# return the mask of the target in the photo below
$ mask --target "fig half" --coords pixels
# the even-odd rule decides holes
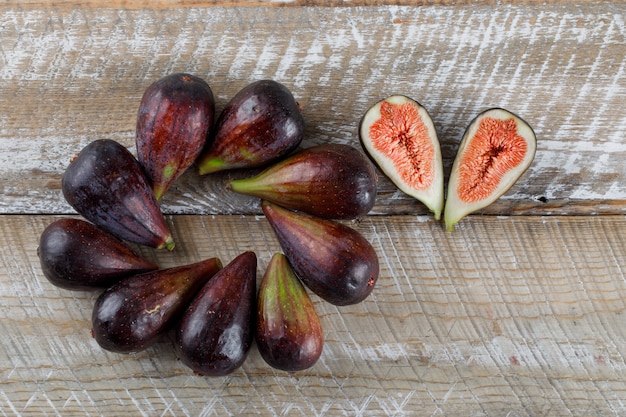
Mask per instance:
[[[530,165],[536,152],[536,136],[530,125],[518,116],[501,108],[492,108],[481,113],[470,123],[463,136],[453,165],[448,184],[444,218],[446,230],[451,231],[459,220],[470,213],[488,206],[509,190]]]
[[[378,102],[367,110],[359,125],[359,138],[365,151],[387,177],[402,191],[420,201],[432,211],[436,219],[440,219],[444,204],[443,164],[438,137],[430,116],[424,107],[412,99],[402,95],[393,95]]]

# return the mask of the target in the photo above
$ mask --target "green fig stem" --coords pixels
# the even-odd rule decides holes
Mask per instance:
[[[175,243],[171,235],[169,235],[164,244],[159,247],[161,248],[165,248],[169,251],[171,251],[174,249],[175,245]]]
[[[445,215],[444,217],[445,231],[448,232],[453,232],[456,224],[460,219],[460,218],[455,219],[445,218]]]
[[[163,187],[155,187],[153,190],[154,195],[157,201],[160,201],[167,190],[167,188]]]
[[[229,189],[235,192],[246,195],[256,195],[256,193],[262,192],[265,190],[257,186],[257,176],[252,178],[247,178],[231,180],[227,185]],[[254,194],[250,193],[250,188],[254,189]]]
[[[199,169],[199,175],[204,175],[212,173],[217,172],[223,169],[226,163],[223,159],[219,158],[210,158],[212,159],[207,159],[202,162],[199,166],[198,171]]]

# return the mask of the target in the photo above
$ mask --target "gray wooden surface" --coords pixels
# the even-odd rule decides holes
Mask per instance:
[[[99,2],[6,2],[0,5],[0,233],[0,405],[2,415],[151,415],[542,416],[626,416],[626,329],[623,323],[626,294],[626,203],[626,79],[625,4],[621,2],[423,2],[419,6],[358,2],[283,2]],[[254,347],[242,369],[225,378],[196,377],[177,360],[168,337],[146,352],[130,355],[111,354],[99,348],[89,334],[91,311],[97,292],[71,292],[54,287],[43,278],[36,253],[40,231],[58,217],[76,215],[61,197],[60,178],[71,157],[92,140],[105,137],[118,140],[134,151],[135,116],[143,90],[159,76],[183,70],[204,77],[213,89],[219,110],[244,84],[269,77],[288,85],[302,105],[307,125],[303,147],[325,142],[358,144],[356,130],[361,115],[376,100],[395,93],[408,95],[426,106],[441,139],[446,176],[465,127],[478,112],[498,105],[519,114],[533,126],[539,139],[536,160],[516,185],[495,204],[459,223],[453,233],[446,233],[419,202],[405,196],[383,177],[377,204],[369,215],[350,224],[371,240],[381,259],[381,276],[373,295],[360,305],[336,308],[313,296],[325,330],[326,344],[320,362],[308,371],[291,374],[269,369]],[[172,253],[137,248],[164,268],[218,255],[225,263],[246,249],[259,255],[259,279],[272,254],[280,249],[255,200],[226,191],[224,180],[248,171],[201,177],[190,170],[161,202],[178,244]]]

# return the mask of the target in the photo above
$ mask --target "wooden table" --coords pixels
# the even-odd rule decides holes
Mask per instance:
[[[0,5],[0,215],[0,407],[1,415],[140,415],[405,416],[625,416],[626,412],[626,45],[625,2],[514,1],[390,1],[386,4],[365,0],[228,1],[8,1]],[[430,111],[440,138],[447,176],[464,128],[478,112],[497,105],[524,116],[538,134],[538,152],[530,169],[507,194],[491,206],[461,221],[451,234],[418,202],[401,193],[383,176],[376,205],[367,217],[350,223],[372,242],[380,257],[381,276],[373,295],[360,305],[337,308],[313,297],[325,330],[326,344],[320,361],[309,370],[293,374],[272,370],[254,347],[243,367],[226,378],[197,377],[177,359],[168,337],[143,353],[124,355],[104,352],[90,336],[91,307],[98,292],[72,292],[53,287],[42,275],[36,251],[41,230],[56,218],[77,215],[63,199],[59,182],[71,156],[95,138],[112,138],[134,150],[135,117],[142,92],[156,78],[181,70],[206,78],[216,95],[218,111],[244,84],[267,77],[287,84],[302,105],[307,124],[304,148],[324,141],[357,145],[357,123],[368,106],[394,92],[414,97]],[[259,258],[259,278],[273,253],[281,250],[255,199],[235,195],[222,186],[233,173],[202,177],[188,171],[161,203],[178,245],[171,254],[140,247],[141,253],[167,267],[216,256],[227,262],[244,250],[254,250]]]

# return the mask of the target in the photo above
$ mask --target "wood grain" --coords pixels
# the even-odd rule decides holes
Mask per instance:
[[[0,7],[0,163],[0,213],[71,213],[59,192],[60,178],[71,156],[90,141],[102,137],[118,140],[133,149],[135,116],[143,90],[158,77],[174,71],[189,71],[205,78],[213,88],[219,109],[245,84],[261,78],[273,78],[289,86],[303,106],[308,128],[303,147],[327,141],[358,145],[356,131],[361,116],[376,100],[396,92],[414,97],[430,111],[442,144],[445,168],[448,173],[464,128],[479,111],[499,105],[519,114],[535,128],[539,141],[537,156],[531,168],[499,203],[485,210],[482,214],[623,214],[626,200],[626,149],[622,138],[626,125],[625,31],[623,19],[626,9],[624,2],[551,2],[543,5],[479,3],[424,7],[212,7],[132,8],[113,2],[109,8],[93,7],[94,1],[84,6],[23,8],[5,4]],[[190,171],[163,201],[166,213],[233,214],[259,213],[255,201],[221,193],[224,175],[202,178]],[[383,179],[375,214],[423,214],[427,210]]]
[[[43,415],[83,416],[130,415],[406,416],[419,415],[463,417],[626,416],[626,329],[623,324],[626,300],[626,112],[626,2],[446,0],[314,0],[272,1],[251,0],[63,1],[11,0],[0,3],[0,256],[0,414],[10,416]],[[374,245],[381,260],[381,275],[373,295],[360,305],[336,308],[313,296],[325,330],[326,343],[321,360],[309,371],[292,374],[271,370],[254,347],[243,367],[228,378],[206,378],[193,375],[176,357],[169,337],[144,352],[126,356],[103,351],[90,336],[91,309],[98,292],[72,292],[53,287],[42,275],[37,254],[38,239],[45,226],[61,216],[74,214],[61,195],[60,180],[70,158],[92,140],[104,137],[118,140],[134,152],[135,117],[142,91],[155,79],[175,71],[188,71],[207,79],[215,94],[219,111],[243,85],[262,78],[273,78],[288,86],[302,105],[307,125],[303,147],[325,142],[357,144],[357,125],[366,108],[385,96],[401,92],[419,101],[430,111],[441,142],[447,176],[466,124],[481,110],[500,105],[520,115],[533,126],[539,139],[536,160],[515,186],[493,206],[463,220],[448,234],[421,204],[400,192],[382,176],[376,205],[369,216],[347,224],[361,231]],[[193,170],[186,173],[161,203],[178,244],[172,253],[135,248],[165,268],[218,255],[225,263],[247,249],[257,252],[259,279],[274,251],[281,250],[255,199],[236,195],[223,186],[229,178],[251,175],[256,171],[239,171],[200,177]]]
[[[67,291],[52,286],[41,274],[36,253],[38,235],[56,216],[0,216],[2,267],[0,271],[0,331],[0,408],[7,414],[117,415],[121,413],[143,415],[415,415],[478,416],[617,416],[626,414],[626,331],[622,323],[626,305],[626,220],[622,217],[474,217],[461,222],[453,234],[444,232],[440,224],[425,216],[368,217],[357,223],[349,223],[373,242],[381,261],[381,276],[371,297],[357,306],[335,308],[313,296],[325,330],[326,342],[321,360],[310,370],[293,374],[271,370],[253,348],[242,369],[225,378],[196,377],[178,361],[168,338],[146,351],[131,355],[110,354],[99,348],[89,334],[91,309],[97,293]],[[259,258],[258,277],[279,247],[267,222],[260,216],[176,216],[168,218],[179,244],[172,254],[140,248],[141,252],[166,267],[216,256],[227,262],[245,249],[255,250]]]
[[[502,2],[491,0],[207,0],[138,0],[134,1],[120,0],[113,0],[109,1],[95,0],[80,1],[76,0],[55,0],[51,1],[31,0],[5,0],[3,4],[31,8],[37,8],[53,6],[57,8],[69,8],[78,6],[82,7],[97,8],[140,9],[148,8],[155,9],[165,8],[208,7],[313,7],[317,6],[330,7],[381,6],[387,5],[394,6],[457,6],[470,4],[493,5],[505,3],[544,4],[543,0],[521,0]],[[550,3],[565,2],[570,0],[551,0]],[[579,3],[594,2],[594,0],[578,0]]]

